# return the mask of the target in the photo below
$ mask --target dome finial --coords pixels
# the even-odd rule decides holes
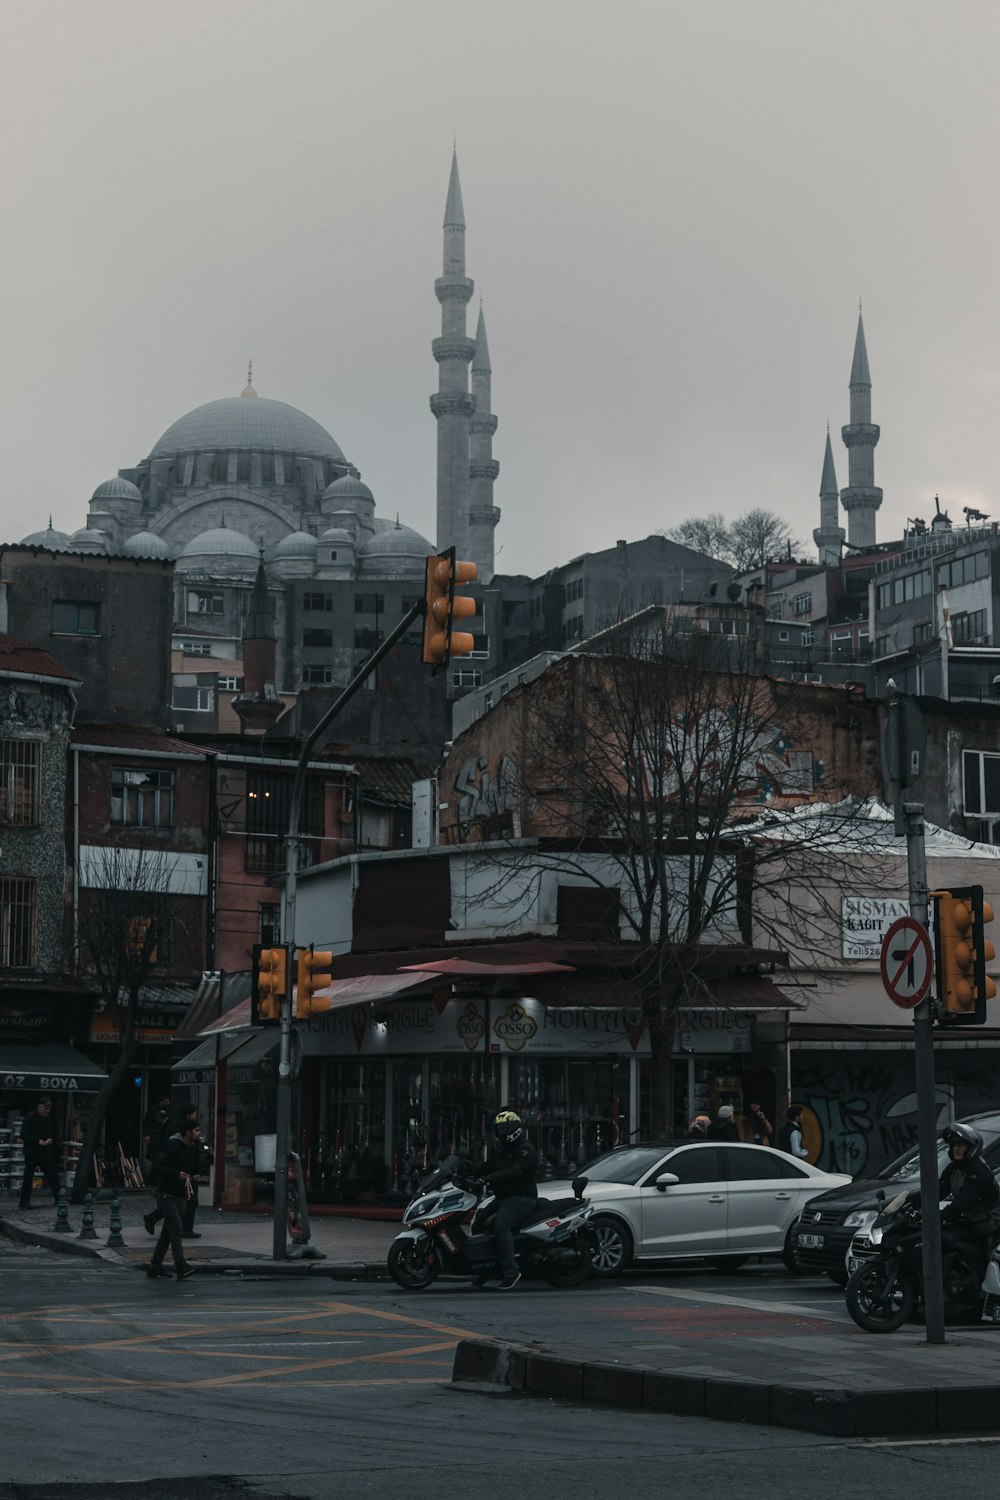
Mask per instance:
[[[252,382],[252,358],[248,362],[247,384],[245,389],[240,393],[244,397],[257,397],[258,394],[253,387]]]

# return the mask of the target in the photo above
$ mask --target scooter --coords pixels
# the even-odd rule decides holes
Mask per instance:
[[[854,1237],[849,1255],[850,1275],[845,1294],[847,1310],[855,1323],[869,1333],[895,1332],[911,1317],[923,1299],[922,1220],[919,1189],[900,1192],[887,1205],[884,1201],[870,1229]],[[950,1318],[967,1318],[982,1311],[987,1286],[983,1279],[985,1242],[965,1225],[942,1223],[942,1259],[945,1315]],[[1000,1297],[1000,1276],[996,1277]]]
[[[493,1272],[500,1274],[496,1241],[492,1226],[496,1205],[495,1196],[486,1196],[484,1185],[471,1177],[471,1169],[451,1155],[423,1183],[403,1215],[404,1228],[389,1249],[388,1270],[394,1281],[405,1290],[425,1290],[442,1274],[476,1279]],[[583,1196],[588,1179],[580,1177],[573,1181],[573,1198],[541,1199],[515,1234],[515,1250],[522,1275],[542,1278],[555,1288],[580,1286],[590,1275],[595,1242],[588,1223],[594,1208]]]

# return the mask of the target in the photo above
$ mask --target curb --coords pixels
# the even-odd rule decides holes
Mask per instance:
[[[457,1344],[452,1375],[454,1385],[496,1385],[527,1395],[795,1429],[836,1437],[859,1437],[936,1432],[964,1433],[1000,1430],[1000,1386],[961,1386],[854,1390],[832,1385],[825,1387],[774,1385],[737,1376],[700,1376],[599,1361],[542,1349],[464,1338]]]
[[[107,1263],[120,1263],[120,1258],[114,1250],[108,1250],[97,1241],[81,1241],[76,1234],[58,1234],[30,1229],[5,1219],[0,1219],[0,1234],[16,1243],[40,1247],[74,1255],[103,1260]]]

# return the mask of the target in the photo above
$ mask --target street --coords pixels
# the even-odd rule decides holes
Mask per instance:
[[[111,1495],[117,1500],[221,1500],[227,1496],[296,1497],[438,1496],[443,1488],[496,1492],[513,1500],[604,1497],[625,1484],[638,1494],[660,1492],[711,1498],[744,1491],[818,1500],[864,1490],[889,1496],[937,1497],[946,1485],[971,1497],[993,1495],[998,1439],[832,1440],[791,1431],[454,1390],[448,1385],[455,1340],[463,1335],[528,1341],[630,1339],[637,1351],[669,1341],[682,1355],[685,1338],[750,1334],[769,1344],[804,1327],[843,1327],[843,1298],[828,1281],[789,1278],[770,1265],[727,1277],[702,1268],[656,1273],[561,1293],[532,1283],[510,1295],[441,1282],[422,1296],[404,1296],[392,1284],[198,1277],[184,1283],[151,1282],[133,1267],[110,1266],[0,1241],[1,1442],[5,1460],[0,1500],[44,1500]]]

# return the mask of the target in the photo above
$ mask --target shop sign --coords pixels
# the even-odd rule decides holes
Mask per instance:
[[[842,900],[842,956],[846,959],[858,959],[879,960],[883,941],[888,930],[898,918],[909,915],[909,901],[901,898],[859,897],[844,896]]]
[[[182,1018],[181,1013],[144,1013],[135,1031],[136,1040],[141,1043],[156,1045],[169,1045],[173,1040]],[[120,1041],[119,1031],[110,1012],[101,1012],[92,1016],[90,1024],[90,1042],[116,1044]]]

